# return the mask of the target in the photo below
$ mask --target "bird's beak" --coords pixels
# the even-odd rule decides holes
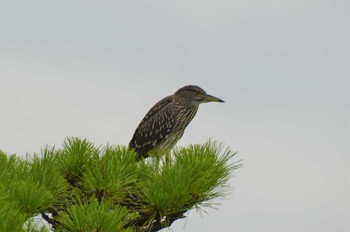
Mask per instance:
[[[211,95],[206,94],[203,98],[203,102],[202,100],[203,103],[210,102],[220,102],[224,103],[224,101],[222,99],[215,97]]]

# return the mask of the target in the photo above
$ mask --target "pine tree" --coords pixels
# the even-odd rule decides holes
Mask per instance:
[[[235,153],[219,144],[209,141],[202,145],[192,145],[186,148],[175,149],[167,155],[151,154],[152,158],[138,161],[135,152],[123,146],[112,146],[98,147],[85,139],[73,138],[66,138],[61,149],[45,146],[40,155],[36,155],[31,159],[23,159],[0,152],[0,231],[50,231],[44,227],[40,228],[32,221],[35,216],[40,215],[51,225],[51,229],[55,231],[90,231],[109,232],[116,231],[126,232],[157,231],[170,226],[174,221],[185,217],[187,211],[194,208],[200,209],[207,206],[213,199],[227,196],[229,188],[227,183],[233,171],[240,166],[240,162],[231,162]]]

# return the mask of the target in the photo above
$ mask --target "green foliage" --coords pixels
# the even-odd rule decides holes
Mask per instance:
[[[16,204],[12,202],[10,202],[3,198],[5,194],[3,190],[1,190],[0,193],[0,204],[0,231],[11,231],[15,232],[19,231],[23,231],[23,225],[25,221],[25,215],[24,215]]]
[[[141,196],[148,208],[151,208],[152,214],[150,218],[152,220],[158,217],[162,218],[165,216],[179,212],[186,211],[190,208],[200,206],[204,201],[208,201],[217,197],[224,197],[227,189],[226,183],[230,175],[231,171],[239,167],[239,164],[229,164],[229,160],[236,154],[227,149],[221,155],[222,146],[210,141],[203,145],[196,145],[174,151],[171,158],[172,162],[165,159],[163,164],[159,167],[158,163],[143,167],[147,173],[144,180],[139,183],[142,195]],[[154,171],[157,167],[159,171]]]
[[[8,186],[15,180],[23,179],[27,177],[28,169],[29,168],[27,162],[24,161],[13,155],[9,156],[8,156],[3,152],[0,151],[0,185]]]
[[[83,173],[86,169],[85,168],[87,164],[90,160],[99,156],[99,148],[96,148],[93,143],[89,142],[85,139],[83,140],[76,138],[69,138],[64,141],[63,148],[60,152],[58,152],[61,171],[66,180],[74,187],[80,179]]]
[[[51,191],[50,191],[42,185],[29,179],[23,180],[16,181],[11,185],[10,192],[8,199],[14,202],[17,202],[20,207],[21,211],[25,213],[30,216],[31,215],[39,213],[44,210],[52,206],[55,199]]]
[[[59,156],[55,153],[54,149],[46,147],[42,152],[43,153],[41,157],[35,156],[30,165],[30,179],[38,185],[45,189],[43,193],[46,191],[49,198],[51,194],[53,198],[48,201],[50,203],[45,208],[56,207],[62,208],[71,194],[67,191],[70,187],[67,181],[61,173],[61,170],[58,161]]]
[[[127,229],[123,229],[124,225],[132,219],[130,214],[127,208],[119,206],[108,201],[99,201],[95,198],[91,198],[88,202],[83,203],[79,202],[68,209],[67,211],[60,214],[60,223],[59,231],[66,231],[75,232],[86,231],[113,232],[111,231],[129,232],[133,231],[131,228]]]
[[[32,180],[29,174],[29,169],[30,167],[28,162],[21,160],[14,156],[8,156],[4,153],[0,151],[0,231],[7,232],[15,232],[20,231],[35,232],[42,231],[40,232],[48,231],[44,228],[37,228],[29,223],[25,227],[24,225],[28,218],[39,212],[44,208],[47,203],[48,198],[52,198],[52,196],[48,197],[45,189],[38,183]]]
[[[100,199],[105,198],[112,200],[114,202],[122,202],[126,197],[129,192],[133,192],[134,184],[137,177],[137,171],[138,166],[136,162],[136,154],[129,152],[125,147],[121,147],[108,147],[102,152],[103,156],[97,156],[87,165],[87,171],[83,173],[82,180],[82,190],[85,196],[90,196],[94,195]]]
[[[30,160],[22,160],[14,156],[8,156],[0,151],[0,222],[0,231],[43,231],[43,228],[36,228],[29,219],[40,213],[54,227],[55,231],[156,231],[169,226],[172,222],[183,217],[184,213],[193,208],[200,208],[208,206],[213,199],[227,196],[229,188],[227,183],[232,173],[240,165],[231,161],[235,153],[220,144],[210,141],[202,145],[193,145],[187,148],[176,149],[165,156],[157,154],[152,158],[137,160],[137,156],[133,151],[121,146],[115,146],[97,147],[86,139],[72,138],[67,138],[64,142],[62,149],[47,147],[42,150],[41,155],[36,155]],[[49,218],[48,214],[52,214],[53,218]],[[26,226],[22,225],[27,221]]]

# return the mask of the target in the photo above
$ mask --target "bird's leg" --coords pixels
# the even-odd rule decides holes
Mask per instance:
[[[165,155],[165,164],[167,165],[171,165],[172,163],[171,156],[169,151],[167,151],[167,153]]]

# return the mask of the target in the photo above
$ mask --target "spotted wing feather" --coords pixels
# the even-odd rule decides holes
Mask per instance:
[[[129,148],[134,148],[137,153],[141,156],[145,156],[148,152],[159,145],[163,141],[164,141],[174,128],[176,115],[173,109],[174,105],[172,97],[168,96],[157,103],[150,109],[141,122],[137,128],[129,144]]]

